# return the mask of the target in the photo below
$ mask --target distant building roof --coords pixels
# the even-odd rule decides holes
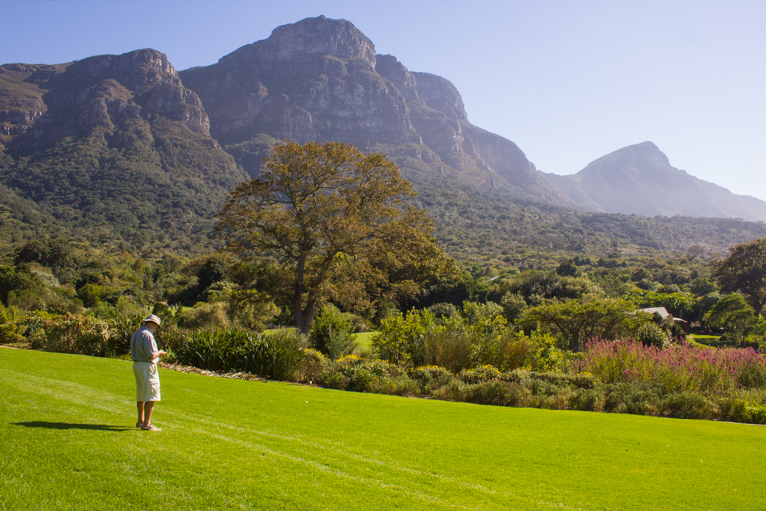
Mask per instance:
[[[656,313],[658,314],[664,319],[670,316],[670,313],[663,307],[651,307],[653,308],[648,308],[640,309],[641,312],[646,312],[652,314]]]

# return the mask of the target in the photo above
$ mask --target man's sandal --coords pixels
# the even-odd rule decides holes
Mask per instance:
[[[143,423],[142,421],[138,421],[136,424],[136,428],[141,428],[143,427]]]
[[[150,425],[141,426],[141,429],[145,431],[162,431],[162,429],[158,428],[152,424],[148,424]]]

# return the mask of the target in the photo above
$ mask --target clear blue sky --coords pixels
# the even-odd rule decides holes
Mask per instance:
[[[461,93],[471,122],[514,141],[541,170],[561,174],[575,173],[593,160],[626,145],[652,140],[667,154],[672,165],[738,193],[766,199],[766,168],[762,156],[766,127],[766,0],[625,1],[391,0],[372,2],[356,0],[0,0],[0,63],[61,63],[100,54],[116,54],[149,47],[164,52],[177,69],[210,64],[241,46],[268,37],[275,27],[322,14],[351,21],[375,43],[378,53],[393,54],[411,70],[435,73],[452,81]]]

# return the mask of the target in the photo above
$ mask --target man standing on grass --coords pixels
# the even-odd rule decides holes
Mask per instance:
[[[154,401],[161,401],[160,384],[157,368],[157,362],[160,356],[165,355],[165,351],[158,350],[154,335],[157,331],[161,323],[161,319],[153,314],[144,319],[144,326],[135,332],[131,339],[131,355],[133,362],[133,371],[136,379],[138,420],[135,426],[147,431],[162,431],[151,423]]]

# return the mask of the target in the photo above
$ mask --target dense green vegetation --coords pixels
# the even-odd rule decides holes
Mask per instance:
[[[5,448],[0,459],[0,506],[7,509],[123,509],[127,507],[161,509],[206,509],[230,506],[245,509],[398,509],[482,508],[487,509],[546,509],[563,506],[584,509],[759,509],[766,505],[760,486],[764,441],[763,428],[725,423],[668,420],[612,414],[561,413],[543,410],[501,408],[353,393],[282,384],[238,381],[161,370],[164,399],[155,412],[155,420],[165,431],[150,435],[133,428],[135,407],[129,363],[117,360],[0,349],[0,385],[7,392],[0,406],[0,441]]]
[[[154,115],[147,120],[139,120],[120,129],[95,128],[87,137],[63,139],[49,149],[28,155],[12,153],[15,158],[6,158],[0,169],[2,183],[20,195],[31,200],[73,234],[97,244],[114,244],[119,247],[152,247],[159,251],[191,254],[211,250],[209,234],[213,224],[212,218],[220,207],[226,194],[242,177],[226,154],[210,145],[210,139],[193,133],[181,124]],[[38,222],[33,218],[28,223],[42,223],[44,217]]]
[[[553,253],[557,256],[587,254],[591,257],[609,259],[642,256],[666,256],[671,253],[684,253],[693,246],[707,254],[722,254],[733,245],[766,236],[766,224],[735,219],[672,217],[647,217],[574,211],[533,200],[513,196],[509,192],[465,184],[454,186],[446,178],[410,173],[404,175],[414,183],[419,194],[416,204],[424,208],[435,221],[437,237],[447,253],[461,260],[498,267],[533,268],[542,269]]]
[[[226,242],[223,252],[191,258],[174,256],[172,245],[164,255],[100,249],[62,237],[34,239],[7,254],[0,268],[0,342],[25,344],[38,349],[107,356],[124,356],[129,335],[140,316],[150,310],[165,319],[160,339],[176,362],[216,371],[241,371],[277,379],[298,379],[336,388],[506,405],[639,413],[761,422],[766,399],[762,356],[753,351],[766,347],[766,321],[752,308],[762,294],[759,266],[736,264],[741,244],[711,272],[709,251],[697,244],[674,256],[640,248],[640,231],[630,249],[621,249],[610,229],[594,234],[572,213],[571,223],[557,225],[555,233],[525,220],[528,209],[503,219],[510,238],[520,239],[535,226],[537,239],[556,235],[565,239],[576,225],[588,243],[557,252],[551,237],[547,254],[523,252],[500,260],[489,251],[482,264],[465,262],[459,267],[437,249],[422,211],[402,207],[410,186],[381,154],[364,155],[342,144],[291,144],[280,145],[261,177],[239,186],[230,196],[217,228]],[[704,372],[715,384],[682,383],[675,386],[649,378],[617,379],[604,367],[621,367],[633,375],[630,360],[643,357],[660,368],[670,353],[685,353],[677,360],[693,362],[702,348],[686,344],[682,323],[698,329],[720,328],[725,342],[746,349],[741,356],[710,355]],[[605,355],[609,363],[595,363],[591,353],[601,341],[617,344],[634,340],[624,351],[634,358],[620,361],[621,351]],[[716,376],[726,364],[746,364],[746,376],[722,381]],[[269,324],[296,326],[309,337],[261,333]],[[378,329],[367,347],[358,346],[351,334]],[[648,307],[664,308],[671,316],[636,311]],[[584,386],[576,380],[583,371],[596,379]],[[670,373],[692,370],[679,362]],[[466,227],[474,236],[482,230],[470,222]],[[451,216],[445,220],[460,230],[460,222]],[[726,266],[728,281],[719,273]],[[485,215],[484,224],[497,220]],[[460,218],[471,219],[469,209]]]

